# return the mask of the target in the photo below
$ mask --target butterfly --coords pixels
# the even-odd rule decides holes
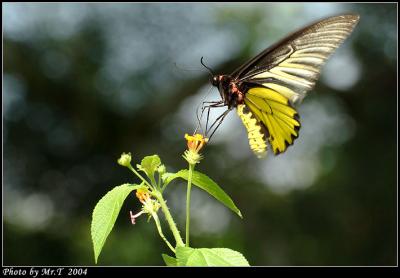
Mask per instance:
[[[250,149],[260,158],[265,156],[270,147],[275,155],[285,152],[298,136],[301,125],[295,105],[299,103],[314,86],[319,77],[321,67],[329,57],[343,42],[351,33],[359,20],[359,15],[346,14],[331,17],[318,21],[295,32],[265,50],[238,68],[231,75],[214,75],[210,69],[201,62],[212,74],[211,84],[218,88],[222,100],[210,102],[204,102],[202,112],[208,108],[206,134],[214,128],[210,138],[228,113],[235,108],[239,117],[247,130]],[[207,129],[210,108],[228,106],[228,108],[223,114],[219,116],[211,126]]]

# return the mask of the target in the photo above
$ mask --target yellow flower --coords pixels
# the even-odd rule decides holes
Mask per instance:
[[[138,213],[134,214],[130,210],[130,216],[132,225],[133,224],[135,224],[136,220],[140,215],[145,214],[149,214],[150,216],[157,213],[158,209],[160,208],[160,204],[157,200],[151,199],[150,193],[145,189],[138,189],[136,192],[136,196],[143,205],[141,209]]]
[[[142,204],[143,204],[150,199],[150,195],[148,191],[144,189],[138,189],[136,192],[136,196]]]
[[[199,163],[202,158],[202,157],[199,153],[199,152],[204,146],[208,141],[208,138],[203,137],[203,135],[199,134],[195,134],[192,136],[185,134],[185,139],[187,140],[187,144],[188,150],[186,150],[183,156],[188,162],[188,163],[193,165],[197,163]]]
[[[203,137],[203,135],[199,134],[195,134],[192,136],[185,134],[185,138],[187,141],[188,150],[198,153],[208,141],[208,138]]]

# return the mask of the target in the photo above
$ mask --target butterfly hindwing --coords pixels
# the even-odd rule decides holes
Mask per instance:
[[[298,132],[300,125],[297,112],[291,105],[288,99],[276,92],[267,88],[260,87],[252,88],[246,93],[245,104],[255,117],[259,123],[260,123],[266,128],[269,142],[275,155],[285,151],[289,145],[293,145],[294,139],[298,137]]]

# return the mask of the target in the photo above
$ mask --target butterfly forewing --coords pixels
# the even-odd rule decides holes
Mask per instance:
[[[347,37],[352,31],[359,19],[359,15],[342,15],[325,19],[302,29],[291,35],[272,47],[267,49],[233,73],[234,78],[243,82],[253,83],[267,87],[280,93],[286,97],[292,102],[295,103],[303,99],[306,93],[313,88],[319,76],[321,66],[325,63],[328,58]]]

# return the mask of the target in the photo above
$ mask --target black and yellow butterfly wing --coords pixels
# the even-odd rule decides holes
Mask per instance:
[[[237,69],[231,76],[237,82],[244,85],[246,89],[243,107],[237,107],[238,114],[247,128],[250,146],[256,155],[260,157],[264,156],[267,150],[267,142],[271,145],[274,154],[282,153],[291,145],[298,136],[300,125],[298,114],[293,105],[301,101],[314,86],[319,76],[321,67],[329,57],[351,33],[359,19],[359,15],[341,15],[325,19],[310,25],[294,33],[261,53]]]

